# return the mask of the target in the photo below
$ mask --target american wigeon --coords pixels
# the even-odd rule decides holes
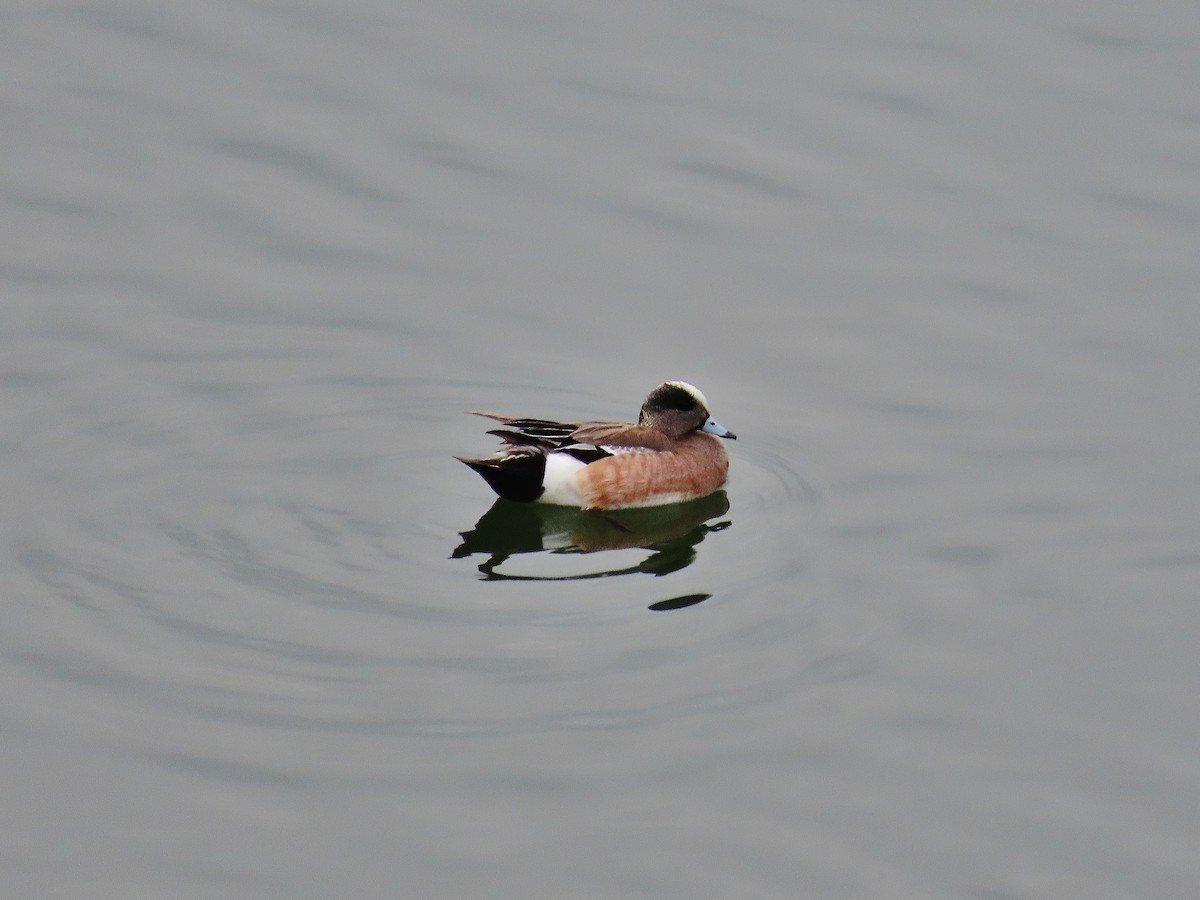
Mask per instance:
[[[729,461],[720,438],[733,439],[737,437],[710,417],[706,398],[696,387],[681,381],[670,381],[655,387],[642,406],[637,424],[610,422],[567,423],[531,418],[513,418],[487,413],[473,413],[502,423],[506,427],[487,432],[501,438],[507,446],[488,458],[475,459],[457,458],[480,474],[497,494],[509,500],[596,509],[619,509],[680,503],[709,495],[726,482]]]

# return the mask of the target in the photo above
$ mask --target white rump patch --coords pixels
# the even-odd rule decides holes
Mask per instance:
[[[557,452],[553,452],[547,455],[543,482],[544,492],[535,502],[553,505],[583,507],[587,501],[577,487],[577,475],[585,467],[585,463],[568,454]]]

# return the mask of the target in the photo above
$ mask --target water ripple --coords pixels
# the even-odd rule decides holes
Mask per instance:
[[[84,515],[65,511],[39,533],[60,535],[57,545],[31,534],[23,542],[18,564],[54,606],[54,633],[10,631],[11,659],[45,681],[72,683],[121,704],[266,730],[439,736],[494,735],[548,730],[608,729],[772,701],[821,664],[820,636],[804,586],[811,562],[811,532],[822,492],[789,461],[796,457],[785,443],[738,442],[730,491],[708,499],[720,508],[700,509],[701,532],[682,532],[680,564],[646,568],[647,554],[662,559],[672,537],[647,546],[575,554],[590,570],[650,573],[576,580],[481,580],[468,560],[451,559],[452,511],[468,512],[474,500],[448,505],[417,485],[452,485],[466,494],[472,487],[435,433],[470,386],[428,379],[361,384],[321,378],[323,388],[403,396],[402,408],[386,414],[433,428],[398,452],[360,454],[353,464],[330,457],[328,439],[370,428],[387,403],[367,401],[353,414],[308,412],[298,430],[287,416],[261,417],[250,433],[235,418],[225,422],[229,441],[289,447],[289,456],[268,468],[250,452],[231,457],[220,443],[193,445],[195,476],[184,496],[204,499],[189,510],[164,489],[154,456],[176,457],[188,432],[163,422],[150,445],[136,441],[140,428],[81,427],[94,441],[138,443],[148,465],[123,475],[119,493],[100,484]],[[121,505],[138,496],[146,513],[129,518]],[[548,562],[580,568],[561,553],[540,553]]]

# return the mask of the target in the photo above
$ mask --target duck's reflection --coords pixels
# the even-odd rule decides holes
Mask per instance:
[[[663,575],[686,568],[696,558],[696,547],[708,533],[723,530],[732,524],[728,521],[710,522],[728,512],[729,501],[725,491],[719,491],[686,504],[640,509],[583,511],[575,508],[497,500],[470,531],[462,532],[462,543],[452,552],[452,558],[463,558],[476,554],[487,554],[489,558],[477,567],[487,580],[575,580],[639,573]],[[548,576],[507,574],[497,571],[512,555],[547,551],[562,554],[588,554],[606,550],[639,549],[651,552],[637,564],[573,574]]]

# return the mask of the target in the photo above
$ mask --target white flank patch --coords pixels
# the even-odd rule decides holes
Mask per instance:
[[[587,501],[578,489],[576,479],[579,472],[585,467],[585,463],[568,454],[553,452],[547,456],[543,483],[544,491],[536,502],[554,505],[582,507]]]
[[[670,505],[686,502],[694,499],[698,499],[696,495],[682,492],[656,494],[641,500],[632,501],[622,505],[621,509],[645,508],[652,507]]]

